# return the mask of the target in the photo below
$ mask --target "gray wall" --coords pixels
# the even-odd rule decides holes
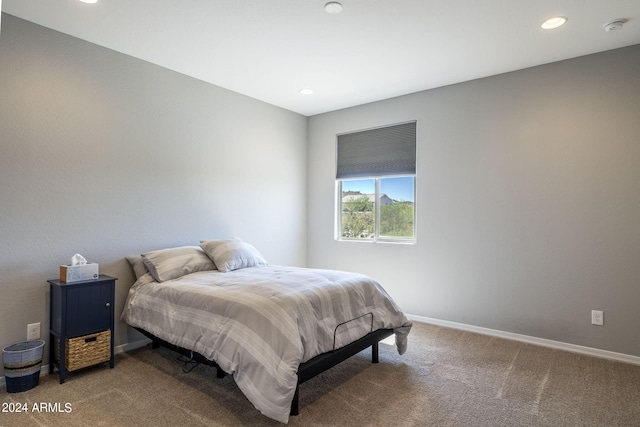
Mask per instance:
[[[100,263],[100,272],[118,277],[116,313],[118,319],[133,277],[125,257],[152,249],[182,245],[197,245],[200,239],[238,236],[256,245],[268,261],[278,264],[305,265],[306,257],[306,118],[301,116],[4,14],[0,47],[0,347],[25,340],[27,323],[42,322],[42,336],[48,340],[49,291],[46,279],[57,278],[59,265],[69,263],[72,255],[79,252],[90,261]],[[126,324],[116,322],[116,345],[120,345],[140,337],[128,334]]]
[[[255,244],[271,263],[343,269],[368,273],[378,279],[408,313],[588,346],[640,356],[637,328],[640,323],[640,147],[640,45],[401,97],[309,118],[304,117],[3,14],[0,41],[0,347],[26,339],[26,323],[41,322],[44,338],[48,327],[48,279],[58,276],[58,268],[77,252],[100,264],[101,272],[118,277],[116,313],[120,312],[133,277],[124,257],[150,249],[194,243],[201,239],[237,235]],[[334,241],[335,133],[418,119],[418,244],[412,245],[347,243]],[[139,338],[118,321],[115,332],[118,346]],[[605,310],[605,327],[589,325],[590,309]]]
[[[468,82],[312,117],[309,121],[308,158],[308,265],[366,272],[379,280],[407,313],[640,356],[640,74],[640,44],[631,47]],[[339,133],[418,119],[417,245],[405,245],[334,242],[335,170],[335,135]],[[605,327],[590,325],[591,309],[605,310]]]

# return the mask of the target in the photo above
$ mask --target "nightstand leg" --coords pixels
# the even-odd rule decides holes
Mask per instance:
[[[114,340],[115,342],[114,333],[112,329],[111,333],[111,337],[110,354],[110,367],[111,369],[114,368],[114,361],[115,363],[114,356]]]
[[[49,374],[53,374],[54,372],[55,349],[55,336],[51,333],[50,332],[50,337],[49,346],[50,344],[49,353]]]
[[[66,339],[60,339],[60,347],[59,368],[60,384],[64,383],[66,379]]]

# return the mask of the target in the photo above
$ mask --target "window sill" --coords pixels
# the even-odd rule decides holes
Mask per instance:
[[[366,243],[370,243],[368,244],[375,243],[390,244],[409,245],[413,245],[417,243],[415,239],[406,239],[401,240],[389,239],[344,239],[340,238],[335,240],[339,242],[347,242]]]

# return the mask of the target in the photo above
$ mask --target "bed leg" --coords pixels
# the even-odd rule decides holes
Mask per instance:
[[[379,343],[377,342],[371,345],[373,346],[371,347],[372,351],[372,363],[378,363],[379,361]]]
[[[156,349],[160,348],[160,342],[156,341],[158,340],[153,340],[152,343],[152,349]]]
[[[216,369],[216,378],[220,379],[224,378],[226,374],[225,371],[218,367]]]
[[[291,406],[290,414],[291,416],[295,416],[299,415],[299,384],[297,384]]]

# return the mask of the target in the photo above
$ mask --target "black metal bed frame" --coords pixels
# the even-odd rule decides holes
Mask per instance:
[[[380,329],[371,332],[359,339],[338,349],[335,349],[335,331],[334,334],[334,350],[319,355],[301,364],[298,369],[298,380],[293,400],[292,401],[290,415],[299,415],[299,385],[371,346],[372,363],[378,363],[379,359],[379,342],[394,333],[392,329]],[[217,370],[216,374],[217,378],[223,378],[226,374],[218,365],[215,361],[210,360],[198,353],[169,343],[140,328],[134,328],[152,340],[152,348],[159,348],[161,345],[200,363],[215,367]],[[337,328],[343,324],[336,326],[336,332]]]

